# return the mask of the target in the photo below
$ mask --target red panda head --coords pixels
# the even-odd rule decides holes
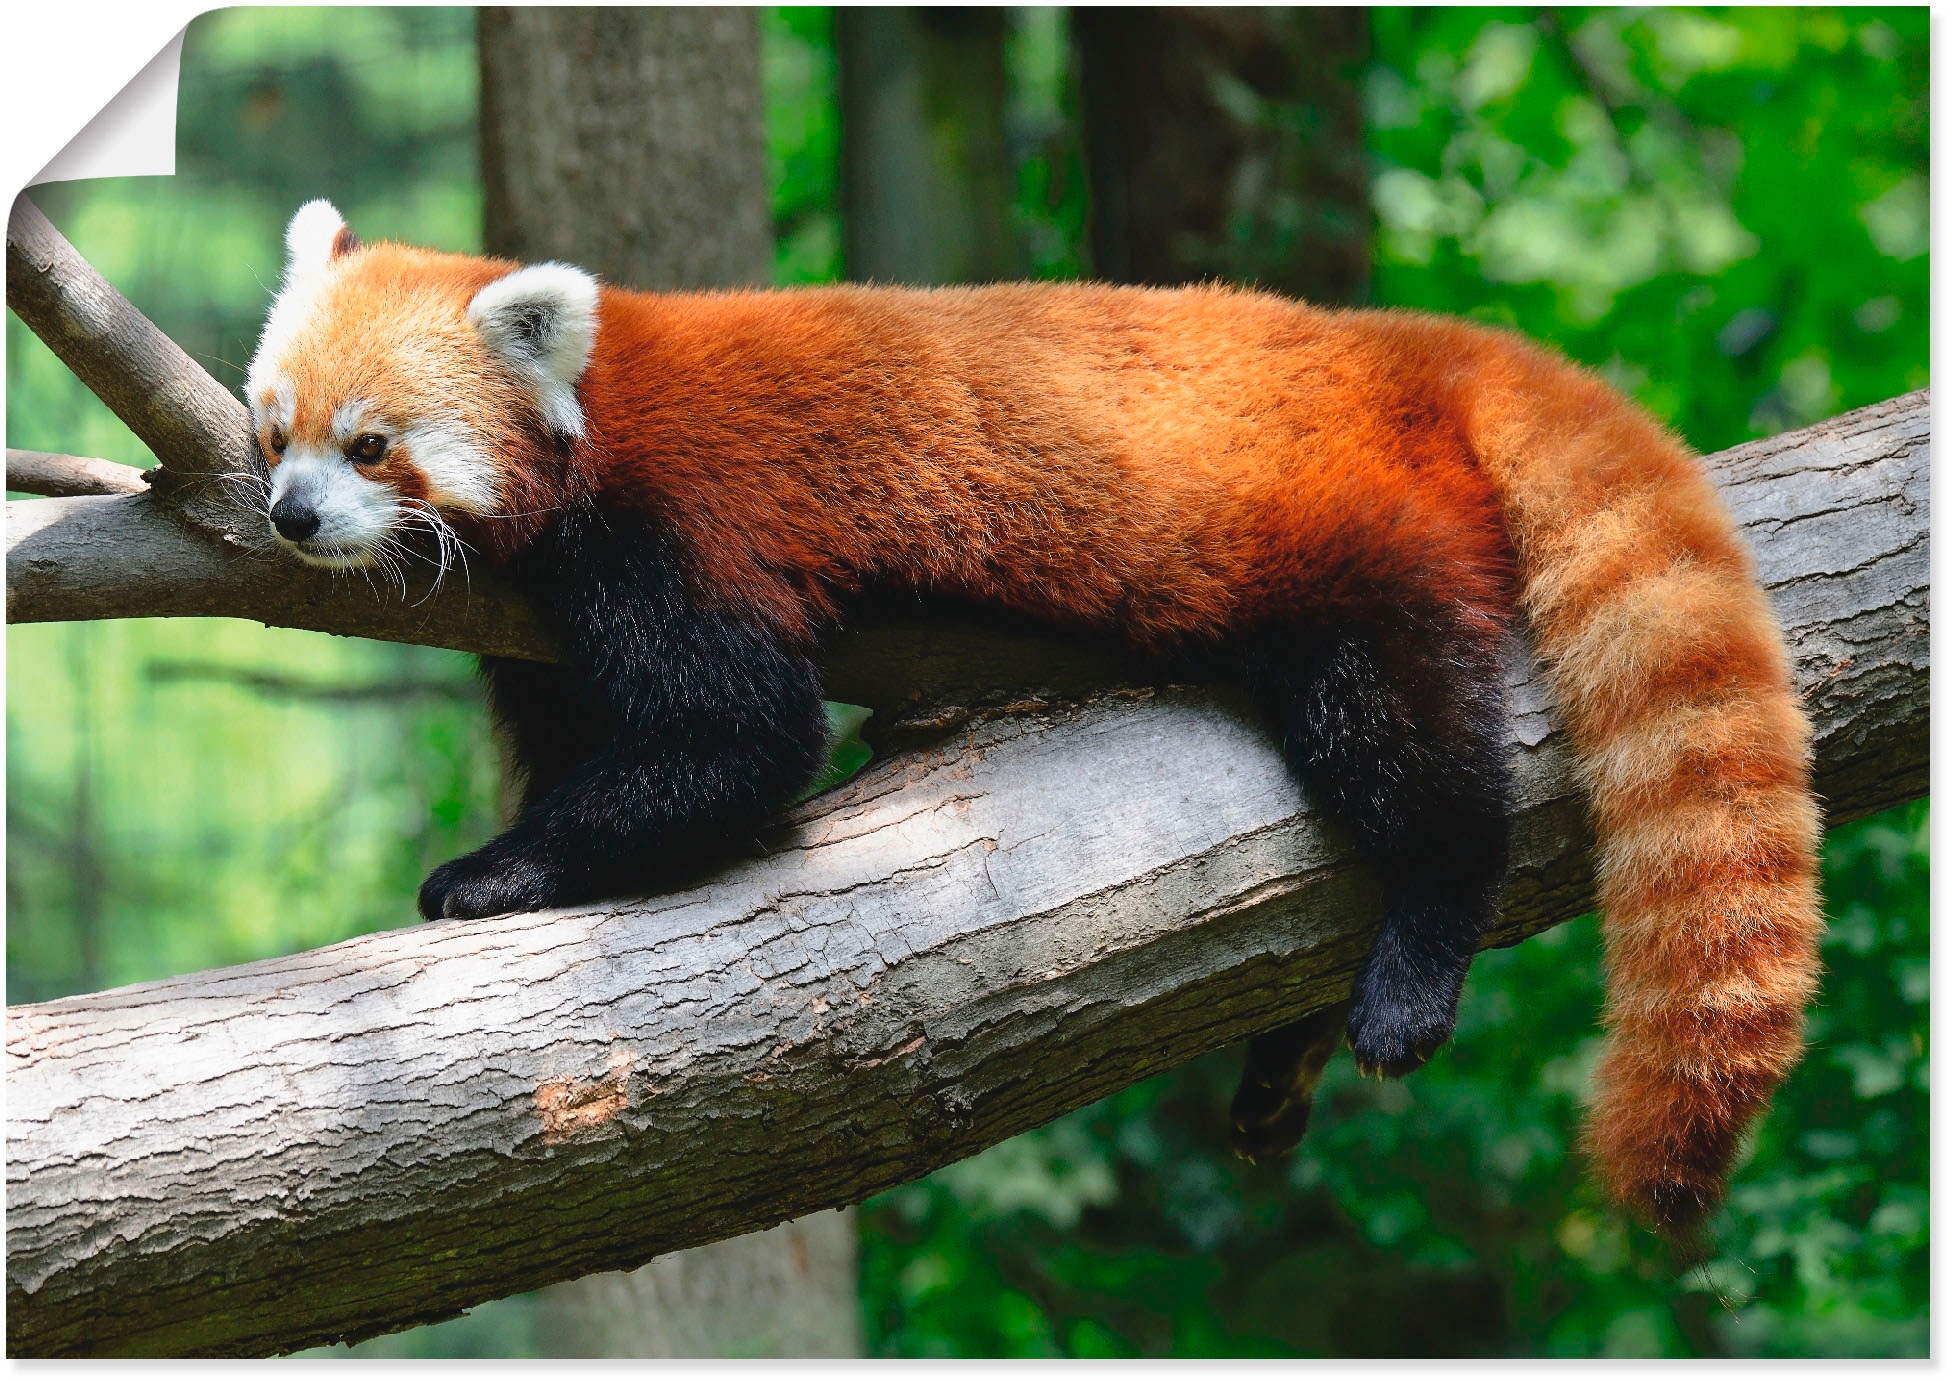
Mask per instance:
[[[494,519],[533,511],[563,443],[580,435],[584,423],[575,388],[594,344],[599,290],[591,275],[565,264],[523,266],[384,243],[362,245],[330,204],[320,199],[300,208],[287,229],[287,267],[248,373],[245,391],[259,444],[272,471],[267,516],[279,543],[310,564],[350,568],[385,563],[406,530],[420,526],[451,537],[453,522],[496,539]]]

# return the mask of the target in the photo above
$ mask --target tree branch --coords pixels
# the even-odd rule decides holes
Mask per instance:
[[[151,480],[163,492],[186,488],[179,504],[216,530],[223,531],[242,513],[221,487],[198,486],[187,482],[239,473],[262,474],[245,407],[99,275],[24,194],[15,200],[8,224],[6,290],[8,307],[154,452],[165,472]]]
[[[1264,730],[1227,695],[1164,687],[989,714],[971,712],[946,742],[892,759],[801,809],[775,850],[665,898],[379,933],[295,956],[9,1011],[7,1339],[11,1353],[265,1353],[372,1334],[450,1315],[479,1301],[761,1227],[899,1184],[1183,1060],[1327,1004],[1345,993],[1374,921],[1373,888],[1303,800]],[[1927,769],[1929,408],[1922,392],[1711,459],[1782,616],[1818,739],[1819,784],[1833,822],[1923,794]],[[1510,677],[1520,809],[1506,913],[1490,944],[1506,944],[1591,906],[1591,861],[1575,779],[1534,668],[1517,657]]]
[[[142,494],[148,490],[143,471],[135,467],[84,457],[9,448],[6,452],[6,488],[10,491],[57,497]]]
[[[167,501],[152,495],[10,501],[7,506],[7,622],[177,616],[235,616],[273,625],[525,657],[548,645],[547,637],[526,603],[489,572],[451,573],[444,589],[430,598],[425,574],[416,576],[406,595],[380,593],[369,577],[313,568],[250,548],[234,533],[219,541],[171,513]]]

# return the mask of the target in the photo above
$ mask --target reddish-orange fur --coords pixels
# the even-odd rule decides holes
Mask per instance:
[[[1333,312],[1221,287],[1161,291],[1070,285],[649,295],[604,289],[594,356],[579,385],[586,434],[561,455],[542,440],[518,386],[471,337],[461,314],[473,292],[515,266],[376,244],[337,265],[317,338],[292,353],[292,370],[331,360],[336,379],[301,382],[300,398],[429,396],[463,407],[504,468],[503,518],[453,517],[468,540],[494,555],[516,552],[566,494],[656,511],[689,552],[705,598],[745,606],[792,640],[807,641],[847,593],[871,581],[964,595],[1071,623],[1118,627],[1144,647],[1162,648],[1304,613],[1332,618],[1405,588],[1431,592],[1498,630],[1516,591],[1591,784],[1611,971],[1610,1044],[1601,1072],[1590,1142],[1612,1190],[1662,1223],[1684,1222],[1718,1197],[1739,1135],[1794,1060],[1816,973],[1815,815],[1807,777],[1807,729],[1791,691],[1779,635],[1727,517],[1693,457],[1650,419],[1591,377],[1515,337],[1452,321],[1385,312]]]

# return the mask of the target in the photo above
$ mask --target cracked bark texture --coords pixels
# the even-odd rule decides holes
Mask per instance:
[[[445,1317],[481,1300],[751,1231],[902,1183],[1186,1059],[1333,1002],[1345,993],[1374,922],[1374,890],[1292,781],[1264,729],[1226,691],[1143,687],[985,709],[933,699],[931,747],[895,756],[797,811],[767,857],[743,860],[686,893],[532,915],[434,923],[229,969],[8,1010],[8,1344],[12,1354],[275,1353]],[[1818,738],[1818,783],[1833,822],[1923,794],[1927,768],[1929,406],[1922,392],[1713,458],[1713,468],[1749,536],[1785,627]],[[1592,862],[1574,775],[1535,668],[1515,649],[1510,674],[1520,812],[1505,916],[1488,943],[1506,945],[1589,907]]]

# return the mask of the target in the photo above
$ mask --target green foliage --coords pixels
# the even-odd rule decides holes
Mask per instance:
[[[1380,224],[1375,289],[1379,301],[1455,312],[1513,325],[1601,368],[1706,451],[1799,425],[1927,383],[1927,13],[1923,10],[1751,8],[1717,13],[1664,9],[1535,12],[1435,9],[1374,11],[1377,61],[1365,89]]]
[[[765,122],[775,230],[775,282],[782,285],[839,279],[842,250],[839,214],[839,112],[831,7],[767,7],[761,11]]]
[[[799,799],[805,800],[845,781],[860,771],[872,758],[872,750],[860,735],[871,714],[869,708],[839,703],[824,702],[830,737],[829,761]]]
[[[1040,279],[1073,279],[1084,273],[1088,189],[1075,91],[1071,82],[1067,14],[1058,7],[1013,9],[1004,40],[1007,78],[1006,139],[1015,170],[1015,199],[1011,209],[1011,223],[1025,277]]]
[[[31,1000],[280,954],[411,921],[413,892],[426,869],[481,840],[494,826],[495,755],[478,699],[436,695],[344,703],[305,695],[268,697],[220,674],[274,665],[329,685],[412,682],[437,687],[470,683],[467,659],[438,650],[344,640],[223,621],[120,621],[97,624],[12,626],[8,629],[8,1001]],[[159,680],[154,670],[190,657],[219,671],[194,681]]]

